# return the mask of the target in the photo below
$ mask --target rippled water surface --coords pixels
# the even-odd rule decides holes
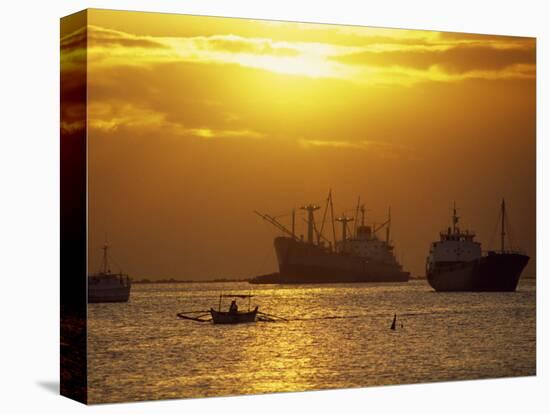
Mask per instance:
[[[522,281],[516,293],[434,293],[424,281],[413,281],[407,284],[306,285],[283,287],[242,283],[170,284],[133,285],[130,302],[121,304],[89,304],[89,399],[91,403],[173,398],[213,396],[353,387],[466,379],[532,375],[536,374],[535,281]],[[176,312],[217,307],[219,294],[223,293],[254,293],[253,302],[264,312],[288,318],[289,322],[261,323],[224,326],[180,320],[176,316]],[[398,314],[397,331],[389,330],[394,313]],[[247,308],[247,301],[241,301],[241,308]]]

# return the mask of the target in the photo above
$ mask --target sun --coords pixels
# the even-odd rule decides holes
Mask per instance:
[[[235,62],[243,66],[266,70],[282,74],[306,76],[311,78],[332,77],[336,75],[334,69],[324,58],[304,55],[295,56],[291,57],[258,55],[239,55],[234,57]]]

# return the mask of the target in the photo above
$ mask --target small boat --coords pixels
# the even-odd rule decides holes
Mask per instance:
[[[252,295],[228,295],[220,294],[218,310],[211,308],[210,313],[212,317],[212,322],[215,324],[229,324],[248,323],[255,322],[258,311],[258,305],[252,311],[250,307],[250,302]],[[248,309],[245,311],[239,311],[236,301],[237,298],[248,298]],[[228,311],[221,311],[222,298],[232,298],[232,301]]]
[[[127,274],[119,273],[112,273],[108,261],[108,250],[109,246],[106,241],[103,248],[103,260],[101,270],[97,273],[88,275],[88,303],[100,303],[123,302],[128,302],[131,288],[131,280]]]
[[[220,294],[219,299],[218,310],[211,308],[208,310],[193,310],[180,312],[176,314],[178,318],[202,323],[225,324],[229,324],[250,323],[259,321],[262,322],[279,322],[283,321],[288,322],[288,319],[275,315],[266,313],[259,311],[258,305],[251,309],[251,299],[254,295],[246,295]],[[235,300],[239,298],[244,299],[248,298],[248,307],[246,311],[240,310]],[[228,311],[222,311],[222,298],[232,298]]]

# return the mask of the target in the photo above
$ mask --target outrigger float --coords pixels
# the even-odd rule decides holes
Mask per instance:
[[[251,310],[251,298],[254,296],[249,294],[245,295],[220,294],[219,299],[218,310],[211,308],[207,310],[180,312],[176,315],[181,319],[190,320],[198,322],[211,322],[214,324],[229,324],[250,323],[258,321],[264,322],[287,321],[286,319],[277,316],[264,313],[259,311],[257,306]],[[248,299],[248,309],[245,311],[240,311],[235,299]],[[221,307],[223,298],[231,298],[232,300],[228,311],[222,311]]]

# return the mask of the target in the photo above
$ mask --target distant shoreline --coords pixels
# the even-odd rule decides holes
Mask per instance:
[[[152,280],[147,278],[138,280],[132,280],[132,284],[170,284],[193,283],[219,283],[242,282],[248,282],[255,277],[251,277],[249,278],[221,278],[206,280],[198,280],[192,279],[188,280],[184,279],[166,279]],[[411,276],[409,280],[426,280],[425,276]],[[520,278],[523,279],[536,280],[536,276],[530,275],[525,275]]]
[[[184,279],[163,279],[155,280],[147,279],[133,280],[132,283],[137,284],[169,284],[192,283],[221,283],[244,282],[248,282],[256,277],[251,277],[249,278],[243,278],[239,279],[235,278],[221,278],[206,280],[198,280],[192,279],[188,280]],[[410,280],[425,280],[425,277],[419,276],[417,277],[411,277]]]
[[[199,280],[172,279],[165,279],[153,280],[147,279],[133,280],[132,283],[135,284],[158,284],[181,283],[212,283],[235,282],[247,282],[251,279],[246,278],[244,279],[239,279],[219,278],[221,279]]]

